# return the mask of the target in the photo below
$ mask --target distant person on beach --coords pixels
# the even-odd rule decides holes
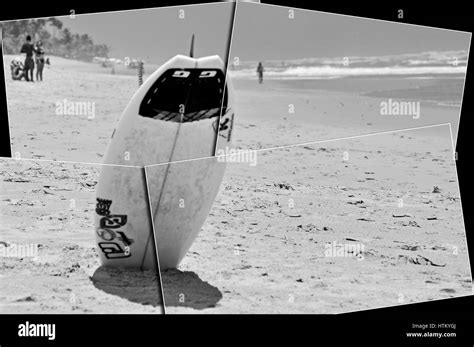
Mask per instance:
[[[19,52],[26,55],[26,56],[24,64],[25,72],[25,77],[26,81],[29,81],[34,82],[33,76],[34,66],[34,62],[33,58],[34,48],[33,44],[31,42],[31,37],[32,36],[28,35],[26,37],[26,41],[21,48],[21,52]]]
[[[259,78],[259,83],[262,83],[263,81],[263,73],[264,69],[262,64],[260,61],[257,68],[258,80]]]
[[[36,80],[38,81],[42,81],[43,79],[43,71],[45,63],[43,44],[41,40],[34,45],[35,60],[36,66]]]

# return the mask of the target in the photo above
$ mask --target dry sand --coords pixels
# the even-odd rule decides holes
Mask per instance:
[[[167,313],[288,313],[335,313],[466,295],[472,292],[471,280],[450,129],[446,126],[259,152],[257,167],[246,163],[230,164],[210,216],[178,270],[163,271],[162,277]],[[39,261],[2,258],[2,312],[161,312],[156,277],[149,273],[112,273],[100,267],[94,245],[93,211],[98,166],[40,163],[9,160],[2,162],[1,215],[2,241],[41,244]],[[54,58],[43,83],[14,82],[6,75],[13,152],[20,152],[21,157],[88,162],[100,162],[116,121],[138,85],[135,77],[106,73],[95,65]],[[233,133],[235,147],[258,149],[450,122],[457,125],[459,109],[427,105],[420,120],[381,117],[377,111],[381,99],[330,90],[289,90],[274,83],[256,84],[250,81],[236,81],[236,119]],[[54,103],[63,100],[96,102],[96,117],[61,116],[54,113]],[[352,257],[324,257],[326,242],[364,245],[363,260]],[[288,115],[288,104],[295,104],[295,114]],[[76,208],[70,212],[70,199],[76,199]],[[396,206],[403,197],[404,207]],[[349,157],[343,160],[345,150]]]
[[[1,180],[0,185],[0,240],[11,245],[38,245],[37,259],[30,257],[0,257],[0,273],[2,285],[0,289],[0,312],[5,313],[162,313],[161,296],[158,277],[155,272],[149,271],[118,270],[101,267],[94,240],[95,187],[99,171],[99,166],[38,162],[9,159],[2,159],[0,163]]]
[[[138,89],[138,78],[132,75],[110,74],[110,68],[103,68],[95,64],[80,62],[57,57],[51,57],[51,68],[45,68],[43,82],[27,83],[23,81],[15,81],[11,79],[9,66],[12,56],[5,56],[4,60],[10,129],[13,156],[18,153],[21,158],[31,158],[92,163],[101,163],[104,154],[111,135],[120,116],[133,94]],[[56,103],[64,103],[64,99],[70,102],[81,102],[94,103],[95,111],[95,117],[90,120],[88,115],[66,115],[56,114]]]
[[[472,294],[471,276],[449,128],[444,126],[443,137],[437,136],[441,129],[409,131],[315,145],[259,152],[257,165],[253,168],[247,163],[229,164],[222,187],[206,224],[177,271],[163,271],[162,276],[167,313],[290,313],[337,313]],[[325,245],[332,242],[340,244],[364,244],[363,260],[353,257],[325,257]],[[186,302],[180,302],[180,294],[185,294]],[[348,153],[348,160],[344,161],[344,152]],[[403,199],[403,207],[399,207],[399,199]]]

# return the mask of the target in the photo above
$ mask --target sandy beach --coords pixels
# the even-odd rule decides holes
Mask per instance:
[[[4,60],[10,128],[11,132],[12,154],[22,158],[81,162],[90,163],[101,163],[110,137],[121,114],[138,86],[138,77],[131,75],[129,71],[120,71],[112,76],[110,68],[103,68],[98,65],[51,56],[51,68],[44,71],[44,81],[39,83],[28,83],[11,80],[9,64],[13,56],[5,56]],[[77,103],[84,102],[94,105],[94,114],[73,115],[56,113],[57,103],[64,103],[64,100]]]
[[[27,83],[14,81],[10,78],[9,65],[13,56],[5,56],[4,60],[11,134],[12,152],[16,157],[90,163],[101,163],[108,141],[123,110],[138,86],[138,78],[125,68],[118,69],[115,75],[110,74],[110,68],[103,68],[96,64],[81,62],[52,56],[52,67],[45,70],[45,78],[43,83]],[[360,78],[338,81],[329,81],[326,90],[323,82],[308,88],[308,81],[288,81],[268,80],[259,86],[255,80],[234,79],[237,122],[248,121],[245,130],[237,132],[235,144],[240,148],[258,149],[361,135],[387,131],[415,128],[451,122],[454,144],[456,140],[461,106],[442,106],[432,102],[421,101],[419,119],[408,116],[380,116],[380,103],[389,97],[370,97],[365,95],[372,93],[380,95],[380,83]],[[94,116],[56,114],[56,103],[65,101],[72,102],[84,102],[94,104]],[[385,93],[391,90],[416,90],[416,86],[429,85],[429,81],[414,82],[409,79],[397,79],[397,81],[385,83]],[[275,136],[265,143],[262,139],[262,129]],[[148,74],[154,71],[152,66],[145,69]],[[456,88],[463,87],[460,81]]]
[[[411,100],[407,98],[397,99],[395,90],[403,89],[407,95],[412,91],[411,99],[417,99],[418,95],[411,79],[397,79],[392,82],[372,81],[376,78],[350,78],[327,82],[328,86],[324,90],[324,81],[311,82],[303,80],[267,80],[260,86],[256,80],[234,79],[233,84],[235,89],[236,111],[240,122],[245,121],[245,130],[235,132],[239,148],[261,149],[317,141],[329,140],[388,131],[409,129],[447,123],[451,124],[454,144],[456,143],[460,114],[460,106],[441,106],[434,102],[420,101],[420,116],[417,120],[410,116],[380,115],[380,103],[389,100],[389,94],[393,100]],[[261,129],[267,130],[274,135],[265,141]],[[382,83],[385,87],[384,97],[380,96]],[[366,96],[372,92],[376,97]],[[443,99],[443,94],[439,93],[438,98]]]
[[[216,200],[202,230],[178,269],[161,272],[167,313],[337,313],[453,297],[473,293],[453,151],[460,109],[424,102],[420,119],[380,115],[381,96],[374,97],[339,88],[305,88],[277,81],[265,81],[261,86],[252,80],[234,80],[236,115],[233,134],[235,149],[259,149],[256,167],[245,163],[229,163]],[[157,278],[153,273],[112,273],[100,267],[94,240],[93,214],[98,165],[74,164],[5,160],[1,164],[2,242],[41,243],[39,260],[2,258],[2,310],[6,312],[52,313],[71,312],[112,313],[162,313]],[[9,77],[8,56],[5,63],[13,153],[18,152],[22,158],[100,163],[117,120],[137,86],[137,77],[110,73],[95,65],[55,57],[43,83],[14,82]],[[95,102],[96,117],[56,115],[54,104],[63,100]],[[350,256],[326,256],[327,245],[335,244],[335,250],[349,245],[360,247]],[[409,131],[389,132],[397,129],[416,128],[441,123],[453,124]],[[267,148],[327,140],[331,141],[271,150]],[[351,139],[341,138],[382,132],[388,133]],[[70,213],[70,199],[76,199],[76,208]],[[366,94],[379,90],[361,87]],[[294,105],[294,113],[289,113],[289,104]],[[27,103],[24,95],[31,95]]]
[[[41,162],[7,159],[1,159],[0,164],[1,180],[0,184],[1,200],[0,229],[1,241],[11,245],[23,246],[30,245],[37,247],[36,257],[0,257],[0,273],[2,284],[0,295],[0,313],[13,313],[163,313],[158,275],[152,271],[142,271],[111,269],[100,266],[94,235],[95,188],[99,172],[99,166]]]
[[[208,220],[178,270],[163,271],[162,275],[167,313],[339,313],[471,294],[471,278],[458,187],[453,159],[449,128],[445,126],[438,129],[408,131],[329,143],[258,152],[258,163],[254,168],[247,163],[229,164],[224,181]],[[335,243],[339,247],[364,245],[360,260],[355,256],[325,256],[326,245]],[[183,304],[177,299],[182,292],[190,300]],[[245,130],[245,124],[240,123],[235,132]],[[344,152],[348,153],[348,160],[344,160]]]

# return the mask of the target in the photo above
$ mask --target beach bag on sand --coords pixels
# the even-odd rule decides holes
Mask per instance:
[[[11,69],[12,79],[15,80],[20,80],[23,78],[25,73],[24,69],[24,65],[21,59],[20,58],[16,58],[14,59],[13,59],[10,65]]]

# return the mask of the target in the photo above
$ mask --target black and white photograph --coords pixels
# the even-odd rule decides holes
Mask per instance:
[[[397,131],[352,139],[293,146],[269,150],[241,151],[221,157],[169,164],[169,168],[159,165],[146,167],[167,314],[168,313],[340,313],[468,295],[472,293],[470,266],[449,126],[442,125],[419,130]],[[227,166],[221,187],[203,227],[202,209],[209,209],[209,200],[216,192],[204,188],[206,180],[213,181],[220,161]],[[168,172],[167,184],[160,179],[167,168]],[[179,188],[172,184],[173,180],[181,182]],[[174,265],[184,256],[176,271]],[[201,204],[194,202],[200,197]]]
[[[145,247],[152,230],[147,207],[145,193],[146,189],[144,180],[142,187],[137,183],[142,177],[142,170],[138,168],[117,168],[131,184],[123,184],[122,188],[134,191],[135,197],[128,196],[126,202],[114,198],[110,204],[96,197],[100,165],[91,165],[9,159],[2,159],[0,163],[2,199],[1,203],[2,215],[1,221],[2,313],[50,314],[121,313],[142,313],[161,314],[163,310],[159,277],[157,272],[156,257],[151,242]],[[130,208],[129,199],[136,199],[135,208]]]
[[[218,122],[224,95],[225,64],[229,44],[233,10],[233,3],[208,4],[95,14],[85,14],[7,22],[2,23],[3,35],[4,69],[13,158],[21,158],[140,166],[214,155]],[[181,132],[186,142],[177,145],[185,147],[174,155],[170,152],[176,132]],[[160,144],[149,145],[150,138],[160,138]],[[113,145],[109,146],[110,138],[114,137]]]
[[[246,332],[278,340],[285,330],[336,342],[380,342],[380,338],[399,344],[473,344],[472,221],[469,207],[471,119],[469,63],[473,17],[460,8],[406,7],[393,3],[374,8],[293,1],[162,2],[53,4],[7,10],[0,17],[2,71],[0,94],[2,140],[0,162],[0,346],[81,344],[136,345],[138,336],[152,343],[213,335],[216,330],[246,340]]]
[[[258,149],[396,130],[400,130],[447,123],[451,124],[455,144],[457,138],[471,33],[432,28],[275,6],[265,4],[238,3],[230,51],[229,74],[234,87],[236,115],[235,144],[243,148]]]

